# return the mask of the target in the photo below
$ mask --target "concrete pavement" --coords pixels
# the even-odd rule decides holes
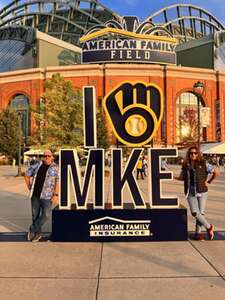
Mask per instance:
[[[111,300],[180,299],[224,299],[225,295],[225,187],[225,174],[222,172],[220,177],[211,185],[207,207],[207,218],[215,225],[220,240],[199,242],[190,240],[186,242],[160,242],[138,243],[53,243],[43,242],[37,243],[23,242],[26,230],[30,222],[30,205],[23,179],[14,177],[16,170],[11,167],[0,167],[0,233],[0,240],[6,240],[0,243],[0,281],[1,299],[76,299],[81,300],[86,299]],[[162,187],[165,194],[178,194],[182,203],[186,204],[183,194],[182,182],[175,181]],[[142,192],[147,196],[147,183],[146,179],[140,182]],[[189,216],[189,230],[194,230],[193,219]],[[179,166],[170,166],[175,172],[179,172]],[[51,227],[50,222],[44,229],[49,232]],[[106,193],[109,200],[110,190],[106,187]]]

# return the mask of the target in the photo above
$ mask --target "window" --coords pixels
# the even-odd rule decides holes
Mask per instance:
[[[192,93],[188,92],[185,92],[180,95],[177,100],[176,107],[176,143],[181,143],[188,142],[197,141],[198,127],[198,100],[196,95]],[[199,107],[203,106],[201,102]]]
[[[28,135],[29,135],[30,131],[30,125],[29,106],[29,102],[28,98],[24,95],[23,94],[19,94],[15,96],[14,96],[10,104],[13,109],[15,109],[15,111],[21,114],[21,125],[25,142],[26,143]]]

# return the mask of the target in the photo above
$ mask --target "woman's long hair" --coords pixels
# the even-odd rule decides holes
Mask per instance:
[[[187,166],[191,164],[190,152],[193,150],[194,150],[198,153],[196,161],[197,164],[203,160],[203,158],[199,148],[196,146],[191,146],[187,151],[186,156],[184,161],[184,165]]]

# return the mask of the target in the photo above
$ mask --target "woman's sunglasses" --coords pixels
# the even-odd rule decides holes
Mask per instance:
[[[197,152],[190,152],[190,155],[197,155],[199,153]]]

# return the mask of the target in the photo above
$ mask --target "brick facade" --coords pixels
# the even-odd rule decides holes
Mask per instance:
[[[0,73],[0,110],[7,107],[13,97],[17,94],[25,94],[33,106],[39,102],[43,89],[43,81],[51,76],[55,73],[59,73],[65,78],[72,81],[74,87],[81,88],[84,86],[95,86],[98,104],[99,106],[104,96],[120,83],[127,80],[132,81],[142,81],[148,83],[155,83],[162,89],[165,99],[164,123],[166,134],[164,142],[168,145],[174,145],[176,142],[176,105],[177,97],[184,92],[193,92],[193,86],[195,82],[200,81],[204,83],[204,91],[202,96],[205,106],[211,107],[211,125],[207,130],[207,141],[216,141],[216,100],[219,100],[220,106],[221,141],[225,142],[225,73],[221,73],[211,70],[173,66],[148,65],[136,64],[110,64],[102,65],[95,64],[91,65],[79,65],[59,67],[49,67],[45,69],[32,69]],[[157,143],[161,143],[161,130],[158,130],[156,137],[153,139]]]

